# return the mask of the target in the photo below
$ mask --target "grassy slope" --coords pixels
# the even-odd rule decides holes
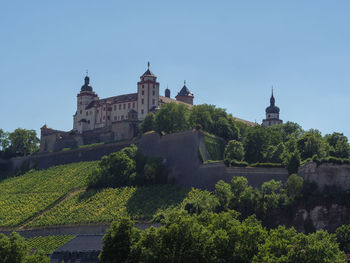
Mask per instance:
[[[127,214],[137,220],[146,220],[151,218],[158,208],[164,208],[181,202],[187,194],[190,189],[182,188],[177,186],[165,185],[145,187],[127,187],[115,189],[105,189],[99,192],[85,192],[90,172],[97,166],[97,162],[83,162],[57,166],[46,170],[36,171],[31,171],[19,177],[14,178],[10,178],[0,182],[0,227],[32,226],[41,226],[88,223],[110,222],[115,218]],[[71,195],[66,194],[73,189],[81,189]],[[67,197],[56,205],[55,202],[65,196]],[[49,209],[43,213],[41,212],[46,209]]]
[[[68,193],[71,189],[83,187],[87,186],[87,179],[92,170],[97,164],[97,162],[87,162],[85,163],[77,163],[66,165],[57,166],[46,170],[36,171],[31,171],[19,177],[14,178],[10,178],[0,182],[0,226],[5,227],[16,226],[39,212],[55,202],[58,199]]]
[[[225,143],[222,139],[208,133],[205,133],[204,135],[204,139],[205,145],[209,154],[211,158],[211,160],[223,160],[223,155],[225,144]]]
[[[57,249],[65,244],[74,238],[76,236],[66,235],[63,235],[59,236],[53,236],[37,237],[31,238],[26,240],[28,245],[30,249],[30,251],[35,250],[40,250],[44,252],[46,255],[51,254]]]
[[[158,185],[160,186],[138,187],[126,187],[114,189],[108,188],[96,193],[92,192],[84,192],[76,193],[73,197],[66,200],[34,220],[27,225],[30,227],[86,223],[110,222],[123,215],[128,215],[137,220],[146,220],[151,218],[159,208],[165,208],[180,203],[188,193],[189,189],[179,187],[170,185]]]

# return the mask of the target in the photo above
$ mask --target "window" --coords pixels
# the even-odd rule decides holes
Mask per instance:
[[[144,95],[144,90],[142,90],[142,95]]]
[[[155,85],[153,85],[153,88],[155,88]]]
[[[121,118],[122,121],[124,119],[124,115],[122,115]]]
[[[92,111],[90,111],[90,115],[92,115]]]
[[[142,108],[141,113],[142,114],[144,114],[144,110]]]
[[[152,105],[155,105],[155,99],[152,100]]]
[[[144,104],[144,99],[142,99],[141,103]]]
[[[121,104],[119,104],[119,110],[121,110]]]
[[[105,107],[104,106],[103,111],[105,111]]]
[[[135,102],[133,102],[132,107],[133,108],[135,108]]]
[[[82,114],[82,110],[80,110],[80,114]]]
[[[117,118],[118,117],[114,116],[114,120],[117,120]]]
[[[142,85],[142,89],[144,89],[144,85]]]
[[[80,101],[80,105],[82,105],[82,101]]]
[[[97,115],[99,112],[99,110],[96,110]]]
[[[86,111],[86,116],[88,116],[88,111]]]
[[[90,120],[88,120],[88,124],[90,124]]]
[[[130,109],[131,105],[132,104],[128,103],[128,109]]]
[[[116,109],[116,105],[114,105],[114,112]]]
[[[110,120],[110,116],[108,116],[107,119]]]
[[[126,104],[123,104],[123,109],[126,109]]]
[[[270,114],[267,116],[270,117]]]
[[[155,91],[153,89],[152,93],[153,97],[155,95]]]
[[[103,116],[103,120],[105,120],[105,116]]]

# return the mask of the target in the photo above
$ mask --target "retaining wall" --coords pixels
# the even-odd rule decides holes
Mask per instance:
[[[212,190],[217,182],[221,179],[229,183],[233,176],[245,176],[248,180],[249,184],[255,187],[260,187],[262,183],[272,179],[286,181],[288,174],[287,170],[283,168],[228,168],[221,162],[206,164],[202,164],[199,158],[199,147],[205,156],[210,156],[206,150],[202,131],[190,130],[182,132],[170,134],[163,136],[155,132],[150,132],[145,134],[139,139],[110,144],[99,145],[92,147],[81,148],[74,150],[48,153],[26,157],[16,158],[11,159],[11,167],[13,170],[20,167],[25,163],[29,161],[30,166],[40,169],[45,169],[55,165],[66,164],[75,162],[99,160],[105,155],[118,151],[132,144],[136,144],[146,156],[162,157],[169,173],[169,182],[175,182],[180,185],[204,189]]]

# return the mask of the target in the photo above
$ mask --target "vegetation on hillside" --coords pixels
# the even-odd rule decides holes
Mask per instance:
[[[99,189],[105,187],[117,187],[131,185],[139,185],[162,184],[167,183],[167,175],[161,158],[148,157],[142,154],[142,153],[134,144],[129,147],[126,147],[120,151],[103,157],[99,164],[98,168],[94,170],[89,179],[89,189]]]
[[[1,263],[49,263],[49,258],[47,258],[45,254],[41,251],[37,251],[32,254],[31,252],[31,248],[23,237],[19,236],[17,233],[13,233],[8,237],[0,233],[0,257]]]
[[[88,177],[93,169],[97,166],[97,162],[86,162],[82,163],[76,163],[65,165],[61,165],[44,170],[36,171],[32,170],[21,176],[4,180],[0,182],[0,226],[5,227],[16,226],[24,222],[56,202],[59,199],[65,196],[71,189],[84,188],[88,185]]]
[[[68,235],[61,235],[57,236],[40,236],[32,238],[26,239],[26,242],[29,248],[29,251],[40,251],[44,254],[47,255],[51,254],[57,249],[65,244],[74,238],[76,236]]]
[[[16,156],[24,156],[29,155],[39,150],[39,144],[40,140],[37,137],[36,130],[29,130],[18,128],[12,132],[5,132],[0,128],[0,158],[4,158],[7,159]]]
[[[104,238],[104,246],[99,258],[101,262],[210,262],[222,262],[259,263],[280,262],[293,263],[298,262],[321,263],[343,263],[346,255],[339,248],[335,236],[324,231],[320,231],[308,235],[296,232],[293,228],[287,229],[281,226],[275,229],[266,230],[254,216],[239,221],[237,212],[230,210],[222,213],[215,213],[211,212],[192,215],[185,211],[173,211],[164,221],[164,226],[156,229],[152,227],[143,232],[133,227],[133,222],[128,218],[123,218],[113,223]]]
[[[291,122],[266,128],[260,125],[248,126],[241,122],[237,122],[234,118],[223,109],[217,108],[213,105],[197,105],[190,108],[185,107],[181,104],[170,103],[165,105],[155,114],[149,114],[140,126],[142,132],[153,130],[163,133],[171,133],[180,131],[191,128],[200,128],[207,132],[220,137],[226,140],[225,161],[226,165],[233,165],[244,166],[241,161],[247,162],[249,164],[257,163],[271,164],[270,167],[277,163],[287,168],[290,173],[295,173],[302,162],[311,158],[316,158],[324,160],[328,158],[328,162],[345,162],[341,160],[349,160],[350,148],[347,137],[340,133],[336,132],[322,136],[318,130],[312,129],[308,131],[304,131],[300,125]],[[215,160],[218,158],[217,150],[213,148],[206,137],[208,150]],[[243,158],[242,155],[242,147],[243,145]]]
[[[75,224],[104,223],[109,223],[116,219],[127,215],[136,220],[150,220],[159,209],[165,209],[172,206],[178,205],[186,196],[189,190],[180,186],[166,185],[154,185],[156,186],[138,187],[122,187],[114,189],[108,188],[98,191],[78,192],[68,199],[60,203],[31,222],[27,226],[32,227],[56,225]]]

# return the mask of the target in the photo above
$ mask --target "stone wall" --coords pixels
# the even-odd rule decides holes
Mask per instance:
[[[286,181],[288,174],[287,170],[283,168],[228,168],[221,162],[206,164],[202,164],[199,158],[199,146],[206,157],[208,154],[205,147],[202,131],[191,130],[162,136],[155,132],[151,132],[144,134],[141,138],[117,143],[107,144],[59,152],[46,153],[27,157],[14,158],[10,161],[12,170],[19,168],[25,163],[29,161],[30,166],[39,169],[44,169],[55,165],[66,164],[75,162],[99,160],[105,155],[118,151],[132,144],[136,144],[146,156],[162,157],[169,174],[169,182],[175,182],[180,185],[205,189],[212,190],[217,182],[221,179],[229,183],[234,176],[245,176],[250,184],[255,187],[260,187],[262,183],[272,179]]]
[[[350,165],[341,165],[329,163],[324,163],[318,166],[315,162],[309,162],[299,168],[298,175],[302,177],[308,181],[315,182],[321,190],[326,186],[336,186],[344,190],[350,190]]]

